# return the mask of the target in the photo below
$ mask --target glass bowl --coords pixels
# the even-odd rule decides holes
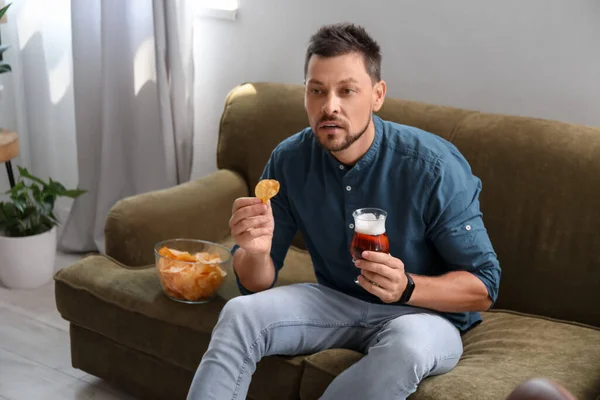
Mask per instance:
[[[157,243],[154,249],[156,269],[164,294],[175,301],[190,304],[203,304],[214,298],[225,280],[226,272],[231,270],[232,257],[229,249],[219,244],[207,241],[191,239],[172,239]]]

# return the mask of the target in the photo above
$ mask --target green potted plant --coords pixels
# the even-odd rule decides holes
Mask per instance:
[[[54,214],[54,205],[57,198],[62,197],[76,198],[85,193],[82,189],[68,190],[61,184],[51,179],[47,182],[29,173],[27,169],[18,167],[20,177],[13,188],[6,192],[11,200],[0,202],[0,280],[6,287],[23,289],[38,287],[50,281],[54,273],[57,240],[56,227],[59,222]]]

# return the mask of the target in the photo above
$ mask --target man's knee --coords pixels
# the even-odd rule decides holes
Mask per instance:
[[[252,308],[248,306],[251,300],[249,295],[241,295],[243,296],[238,296],[227,301],[220,314],[220,318],[230,318],[238,316],[246,315],[248,311]]]
[[[254,296],[256,295],[242,295],[229,300],[222,309],[219,316],[219,322],[228,323],[228,324],[236,322],[245,323],[248,321],[257,321],[257,318],[265,313],[260,304],[260,302],[255,301]]]
[[[392,362],[395,361],[400,361],[403,366],[405,373],[414,373],[416,379],[420,379],[430,371],[434,367],[435,359],[432,353],[424,346],[420,342],[414,338],[398,335],[391,339],[387,350],[388,356]]]
[[[280,307],[279,302],[275,301],[269,293],[263,292],[254,294],[239,296],[229,300],[222,309],[219,318],[219,322],[230,324],[233,323],[235,324],[240,323],[246,328],[254,327],[261,329],[267,325],[274,322],[278,318],[279,314],[278,308]]]
[[[445,332],[433,332],[424,328],[421,324],[415,323],[415,317],[405,316],[390,322],[381,338],[382,354],[393,363],[400,364],[405,373],[414,375],[414,379],[418,381],[429,375],[444,373],[454,368],[462,353],[462,344],[459,333],[455,340],[447,341],[443,336]],[[447,345],[439,346],[446,341]]]
[[[264,315],[268,315],[268,311],[261,309],[260,304],[256,302],[252,295],[247,295],[234,298],[228,301],[222,309],[217,323],[213,331],[211,342],[212,345],[222,348],[226,347],[235,348],[239,346],[246,351],[251,344],[259,337],[260,333],[269,322],[264,320]]]

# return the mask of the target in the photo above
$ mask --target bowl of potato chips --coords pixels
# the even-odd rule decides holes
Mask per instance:
[[[176,301],[191,304],[199,304],[208,302],[215,297],[231,267],[232,257],[230,251],[227,247],[207,241],[190,239],[172,239],[157,243],[154,250],[155,256],[155,262],[161,285],[166,296]]]

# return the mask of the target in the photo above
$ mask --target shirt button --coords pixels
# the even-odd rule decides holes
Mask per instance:
[[[342,170],[344,169],[344,166],[343,165],[339,165],[339,169]]]
[[[346,190],[349,191],[351,191],[351,186],[346,186]]]
[[[471,226],[470,225],[466,225],[465,228],[468,232],[469,231],[471,230]]]
[[[350,223],[352,224],[349,224],[349,228],[352,229],[354,229],[354,224]]]

